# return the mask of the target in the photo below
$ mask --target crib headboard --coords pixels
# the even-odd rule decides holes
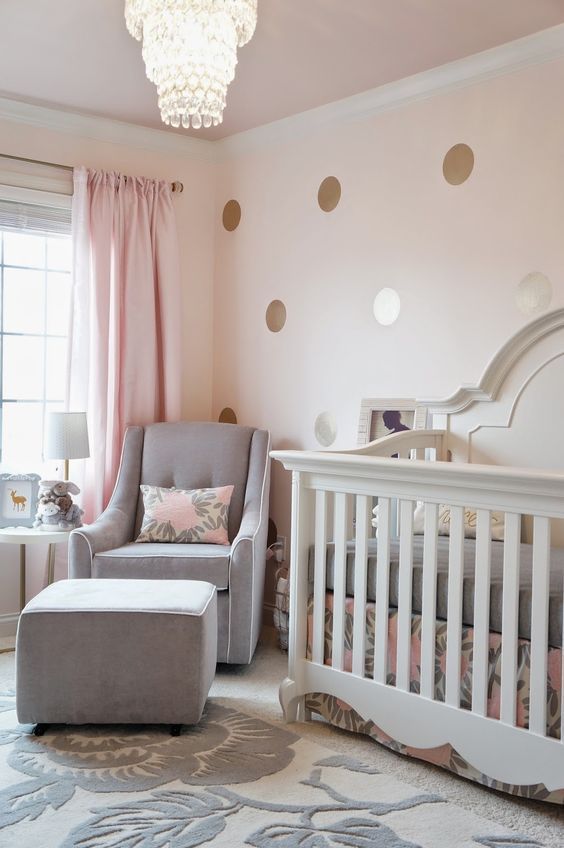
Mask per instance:
[[[447,430],[447,447],[454,461],[515,466],[564,471],[564,308],[544,315],[524,327],[505,344],[492,359],[477,385],[462,387],[448,399],[440,401],[425,399],[417,403],[428,408],[431,427]]]
[[[462,386],[454,395],[442,401],[426,399],[417,403],[427,408],[430,426],[447,431],[445,449],[453,461],[564,471],[564,308],[546,314],[525,326],[504,344],[490,362],[477,385]],[[553,544],[564,547],[564,523],[553,521]],[[523,540],[530,541],[531,532],[528,519],[523,517]]]

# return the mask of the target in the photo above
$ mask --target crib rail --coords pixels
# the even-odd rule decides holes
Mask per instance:
[[[388,435],[358,448],[339,452],[347,455],[391,457],[440,460],[446,459],[445,440],[445,430],[410,430]]]
[[[305,715],[303,696],[316,691],[344,699],[367,720],[406,745],[424,749],[449,743],[473,766],[495,780],[521,785],[544,784],[550,791],[564,786],[564,727],[560,727],[560,740],[547,732],[547,666],[549,621],[550,525],[553,519],[564,519],[564,476],[548,472],[397,458],[392,456],[443,456],[442,431],[422,431],[415,446],[412,433],[401,433],[351,452],[274,451],[271,455],[293,473],[290,591],[289,673],[281,688],[281,702],[288,720]],[[519,621],[520,516],[534,517],[531,592],[529,726],[519,727],[517,708]],[[488,717],[488,678],[492,541],[491,514],[502,513],[504,529],[501,646],[501,697],[499,717]],[[475,514],[474,611],[474,644],[471,704],[461,707],[461,676],[465,534],[465,518]],[[444,700],[436,697],[436,647],[438,547],[439,520],[447,505],[450,511]],[[418,692],[412,689],[412,634],[414,563],[414,518],[417,503],[424,503],[423,536],[421,606],[421,651]],[[397,638],[395,648],[389,644],[390,552],[394,539],[393,511],[396,505],[398,516]],[[328,541],[334,546],[332,597],[332,653],[329,661],[324,652]],[[373,671],[366,672],[366,618],[367,590],[373,592],[375,608]],[[347,586],[348,538],[351,517],[355,518],[353,590]],[[345,657],[346,605],[353,594],[352,657]],[[369,586],[368,545],[376,545],[376,572]],[[377,540],[371,522],[375,498],[378,504]],[[312,600],[311,644],[308,652],[308,601]]]

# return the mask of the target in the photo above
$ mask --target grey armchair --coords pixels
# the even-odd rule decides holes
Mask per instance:
[[[218,597],[218,662],[249,663],[253,656],[261,626],[268,523],[269,472],[269,432],[237,425],[197,422],[182,422],[130,427],[126,430],[117,482],[108,507],[94,523],[72,531],[69,540],[69,577],[74,578],[204,579],[216,585]],[[228,520],[229,545],[195,544],[135,543],[143,517],[143,501],[139,484],[189,489],[234,485]]]

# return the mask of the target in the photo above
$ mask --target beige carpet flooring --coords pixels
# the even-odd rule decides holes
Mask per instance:
[[[353,756],[399,779],[428,792],[436,792],[455,804],[516,831],[534,837],[548,848],[564,848],[564,809],[511,797],[484,788],[428,764],[409,759],[388,750],[372,740],[331,727],[320,721],[304,723],[292,725],[292,730],[337,752]],[[286,655],[280,651],[276,643],[274,631],[267,631],[258,648],[253,663],[249,666],[220,666],[210,694],[218,702],[274,723],[280,723],[282,719],[278,698],[278,687],[286,672]],[[0,657],[0,693],[14,688],[14,653],[2,653]]]

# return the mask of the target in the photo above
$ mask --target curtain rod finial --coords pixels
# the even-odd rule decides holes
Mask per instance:
[[[182,193],[184,189],[183,183],[179,181],[174,181],[172,184],[172,190],[173,192]]]

